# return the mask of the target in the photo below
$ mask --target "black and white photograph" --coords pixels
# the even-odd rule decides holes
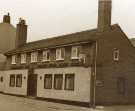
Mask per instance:
[[[0,75],[0,111],[135,111],[135,12],[135,0],[1,0],[0,3]]]

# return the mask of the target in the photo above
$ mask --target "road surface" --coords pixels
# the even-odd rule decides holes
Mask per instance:
[[[96,109],[89,108],[76,106],[72,105],[69,105],[57,103],[42,101],[34,99],[19,97],[6,95],[0,94],[0,111],[135,111],[135,105],[121,106],[110,106],[104,107],[100,106],[100,108],[98,105]]]

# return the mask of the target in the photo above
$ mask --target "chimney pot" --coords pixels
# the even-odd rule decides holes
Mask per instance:
[[[19,20],[19,24],[26,25],[26,21],[24,19],[20,18]]]
[[[26,45],[27,37],[27,27],[26,23],[24,19],[20,18],[19,21],[18,25],[17,23],[16,37],[16,48],[24,45],[25,43]]]
[[[3,23],[9,23],[10,25],[10,16],[9,12],[6,16],[5,14],[3,18]]]

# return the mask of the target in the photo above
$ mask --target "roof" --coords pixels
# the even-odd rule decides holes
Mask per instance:
[[[99,38],[97,37],[100,35],[98,31],[96,30],[98,29],[94,29],[92,30],[88,30],[80,32],[70,34],[66,35],[58,36],[59,37],[54,37],[46,39],[36,41],[27,43],[23,46],[7,52],[6,51],[5,55],[9,55],[13,53],[18,53],[25,52],[37,49],[46,48],[54,47],[63,45],[76,43],[90,41],[94,41]],[[112,28],[110,29],[113,29],[113,27],[120,27],[116,24],[111,26]]]
[[[3,62],[7,61],[6,60],[6,56],[4,56],[1,52],[0,54],[0,63]]]
[[[134,47],[135,47],[135,38],[134,38],[130,39],[130,40]]]

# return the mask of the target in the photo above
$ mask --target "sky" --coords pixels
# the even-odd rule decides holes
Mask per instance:
[[[97,27],[98,9],[98,0],[1,0],[0,3],[0,21],[2,21],[4,13],[5,14],[10,13],[11,19],[12,24],[16,27],[16,25],[18,22],[20,17],[26,20],[26,22],[28,26],[28,42],[32,41],[39,40],[51,37],[68,34],[81,31],[92,29]],[[124,31],[127,34],[129,38],[131,38],[135,37],[135,0],[111,0],[113,1],[112,6],[112,24],[114,24],[118,23]]]

